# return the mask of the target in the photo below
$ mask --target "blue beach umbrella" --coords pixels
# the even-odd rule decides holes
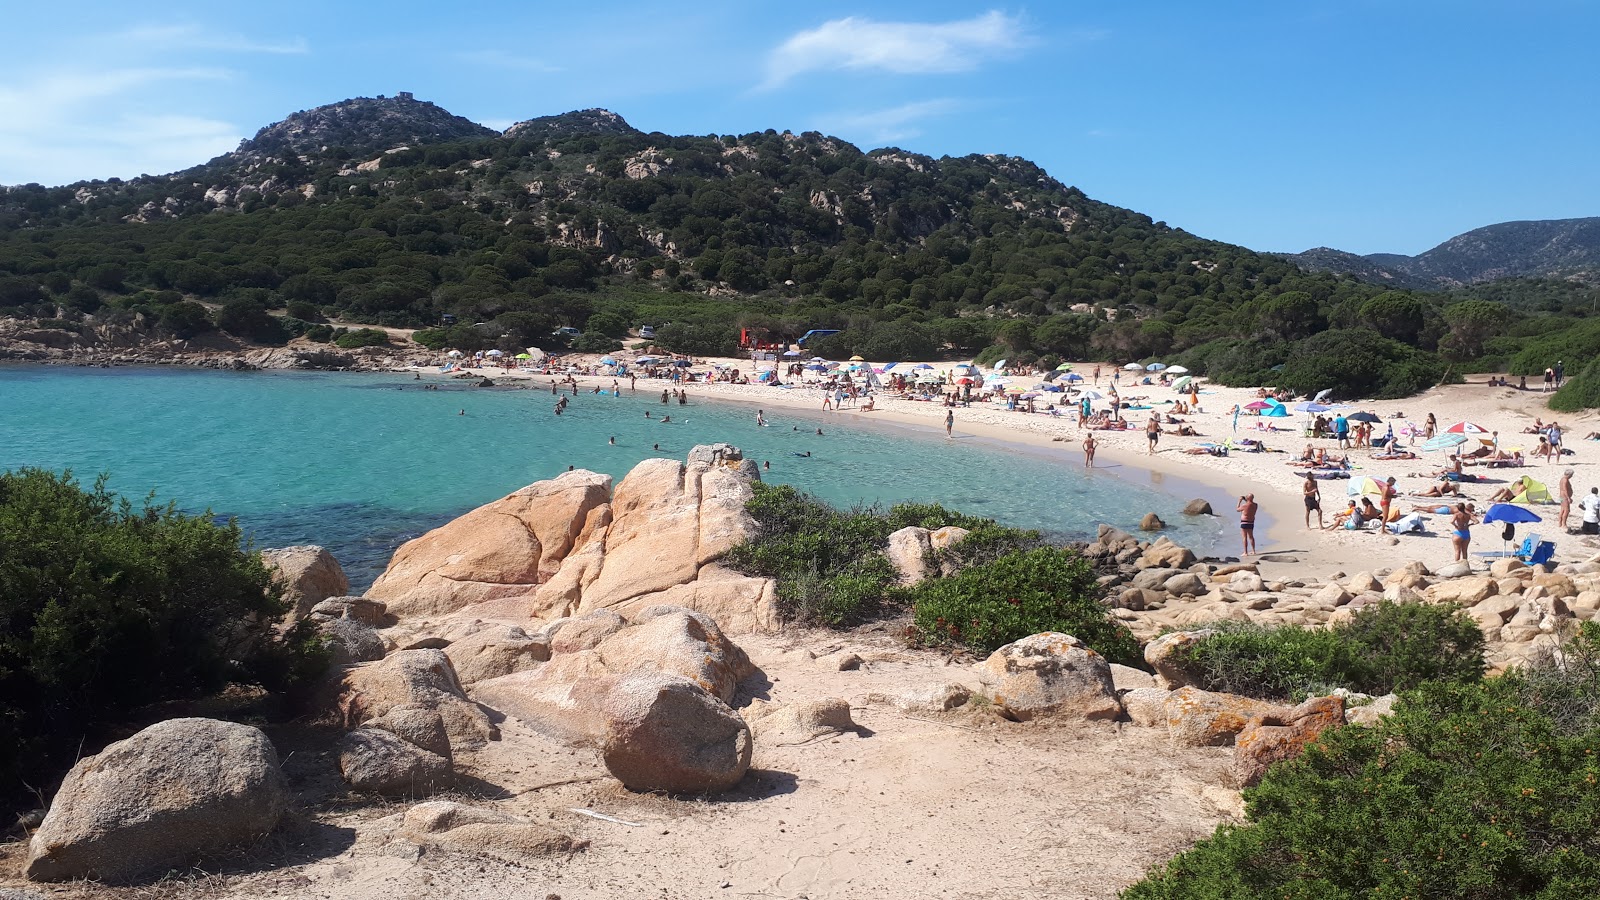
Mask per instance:
[[[1312,401],[1300,404],[1296,406],[1296,410],[1302,412],[1315,414],[1331,410],[1333,407]]]
[[[1064,380],[1071,382],[1080,382],[1084,380],[1083,376],[1079,375],[1075,373],[1071,373],[1066,376]]]
[[[1496,503],[1491,506],[1482,519],[1485,524],[1493,522],[1503,522],[1516,524],[1538,522],[1543,521],[1540,516],[1524,507],[1508,503]]]

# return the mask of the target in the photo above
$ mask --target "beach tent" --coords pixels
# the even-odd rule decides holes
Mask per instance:
[[[1267,417],[1285,417],[1289,416],[1289,412],[1287,408],[1281,404],[1274,404],[1262,411],[1261,415]]]
[[[1534,480],[1531,476],[1525,475],[1519,479],[1521,490],[1513,496],[1510,502],[1516,504],[1541,503],[1550,503],[1554,501],[1546,485]]]

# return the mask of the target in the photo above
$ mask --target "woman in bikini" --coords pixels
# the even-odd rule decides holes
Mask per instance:
[[[1468,559],[1468,549],[1471,537],[1470,533],[1471,517],[1465,503],[1459,503],[1455,508],[1455,514],[1451,517],[1452,535],[1452,545],[1455,550],[1455,561],[1463,561]]]

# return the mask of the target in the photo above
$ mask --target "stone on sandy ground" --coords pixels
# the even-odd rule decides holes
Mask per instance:
[[[955,683],[946,683],[909,689],[895,698],[894,703],[901,711],[919,713],[940,713],[950,711],[966,704],[971,699],[971,691],[966,686]]]
[[[1120,698],[1129,721],[1137,725],[1148,727],[1165,727],[1167,720],[1166,701],[1172,692],[1158,687],[1132,689],[1121,693]]]
[[[1457,578],[1470,575],[1472,571],[1470,561],[1456,561],[1439,567],[1434,574],[1439,577],[1447,579],[1452,578]]]
[[[715,792],[731,788],[742,779],[750,764],[752,749],[751,731],[739,714],[695,682],[672,673],[640,671],[621,679],[608,694],[604,706],[606,736],[601,755],[608,771],[631,790],[691,794]]]
[[[536,668],[477,683],[471,687],[473,699],[507,715],[513,716],[544,736],[568,746],[598,746],[604,739],[604,722],[601,707],[615,680],[596,651],[583,650],[559,655]]]
[[[499,812],[448,801],[427,801],[410,808],[403,816],[400,832],[403,837],[420,846],[445,849],[464,854],[486,856],[514,863],[531,858],[570,854],[587,846],[587,842],[579,841],[539,824],[530,822]]]
[[[1234,742],[1234,766],[1236,782],[1242,788],[1255,786],[1273,764],[1299,756],[1308,744],[1325,731],[1345,724],[1344,700],[1339,697],[1311,698],[1288,711],[1263,713],[1253,717],[1237,735]]]
[[[1169,736],[1175,746],[1224,746],[1232,744],[1236,735],[1257,715],[1282,715],[1289,711],[1285,707],[1236,695],[1205,691],[1192,687],[1182,687],[1172,692],[1164,701]]]
[[[417,706],[401,706],[391,709],[386,713],[367,722],[366,727],[385,730],[422,749],[439,756],[448,761],[454,757],[442,716],[437,711]]]
[[[339,705],[346,727],[357,727],[400,706],[419,707],[437,711],[441,716],[454,747],[477,748],[498,737],[498,732],[486,713],[467,698],[448,656],[441,650],[408,650],[392,653],[381,661],[355,666],[344,673]]]
[[[1168,593],[1176,596],[1187,595],[1198,597],[1206,593],[1207,584],[1199,575],[1191,572],[1181,572],[1172,576],[1162,585],[1162,589]]]
[[[897,571],[900,584],[907,586],[918,584],[928,577],[928,560],[932,552],[931,533],[929,529],[916,526],[907,526],[888,535],[885,555]]]
[[[1055,632],[1046,632],[1027,637],[999,648],[984,661],[974,666],[986,694],[1003,715],[1018,721],[1026,721],[1041,717],[1077,718],[1091,720],[1116,718],[1121,712],[1108,663],[1101,656],[1075,637]]]
[[[518,626],[486,625],[476,633],[451,643],[444,651],[452,663],[463,686],[533,668],[551,657],[551,646],[545,639],[531,637]]]
[[[726,703],[734,700],[739,683],[754,673],[755,669],[745,652],[723,634],[715,621],[703,614],[673,607],[659,606],[640,611],[632,626],[607,637],[595,649],[609,673],[620,675],[643,669],[675,673],[696,682]]]
[[[627,621],[617,612],[607,609],[598,609],[578,616],[563,618],[551,623],[545,630],[550,642],[550,650],[552,654],[570,653],[594,648],[607,637],[627,627]]]
[[[1111,672],[1114,686],[1116,690],[1121,691],[1142,688],[1154,688],[1158,686],[1154,675],[1146,671],[1115,663],[1111,663],[1109,667]]]
[[[339,743],[339,769],[344,780],[355,790],[390,796],[421,796],[448,785],[454,774],[449,760],[409,742],[397,735],[379,728],[363,727],[348,733]]]
[[[1173,632],[1150,641],[1144,648],[1144,657],[1147,664],[1154,670],[1157,686],[1172,690],[1194,683],[1196,675],[1185,668],[1182,659],[1183,653],[1205,638],[1216,633],[1210,629]]]
[[[1482,600],[1500,593],[1497,581],[1492,577],[1483,575],[1456,578],[1440,582],[1427,589],[1426,596],[1433,603],[1456,603],[1465,606],[1472,606]]]
[[[78,762],[69,772],[30,844],[23,875],[33,881],[121,880],[186,862],[208,852],[257,840],[275,828],[287,805],[287,791],[275,750],[261,730],[245,725],[206,719],[182,718],[157,723]]]
[[[744,709],[743,716],[749,725],[753,737],[764,746],[791,746],[855,731],[857,727],[852,718],[849,701],[838,698],[796,703],[768,703],[757,701]]]
[[[312,545],[262,550],[262,558],[277,580],[284,588],[284,599],[291,604],[288,620],[292,622],[308,615],[316,605],[327,598],[343,596],[349,592],[349,582],[339,563],[324,547]]]

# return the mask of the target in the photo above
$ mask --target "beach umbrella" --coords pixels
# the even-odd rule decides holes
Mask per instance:
[[[641,365],[649,365],[660,361],[660,357],[647,355],[638,357],[635,359],[635,363]]]
[[[463,353],[458,350],[450,350],[446,355],[450,358],[454,359],[458,359],[462,357]]]
[[[1354,497],[1370,495],[1379,497],[1383,494],[1386,483],[1370,477],[1358,479],[1353,479],[1347,489],[1347,495]]]
[[[1065,390],[1060,385],[1052,384],[1041,384],[1036,386],[1036,390],[1047,392],[1062,392]]]
[[[1074,367],[1070,364],[1066,363],[1062,363],[1056,367],[1054,371],[1059,372],[1065,372],[1069,371]]]
[[[1354,422],[1379,423],[1383,420],[1376,415],[1369,412],[1361,411],[1346,417],[1348,421]]]
[[[692,361],[685,359],[677,359],[672,362],[673,366],[685,368],[692,366]]]
[[[865,361],[864,358],[858,355],[854,355],[849,358],[849,361],[854,362],[860,362]]]
[[[531,355],[526,353],[516,354],[515,358],[521,360],[532,359]]]
[[[1155,372],[1159,372],[1167,369],[1167,364],[1156,362],[1147,365],[1145,368],[1146,371]]]
[[[934,370],[934,366],[926,363],[919,363],[913,367],[913,371],[930,371]]]
[[[499,357],[504,355],[503,352],[497,349],[492,349],[486,352],[486,356],[493,357]]]
[[[1186,374],[1190,371],[1186,367],[1179,365],[1169,366],[1167,370],[1168,373],[1178,375]]]
[[[1185,375],[1174,382],[1174,387],[1179,390],[1181,390],[1189,386],[1193,380],[1193,376]]]
[[[1313,414],[1328,411],[1333,408],[1326,405],[1314,402],[1308,402],[1297,405],[1296,410],[1299,411]]]
[[[1326,401],[1330,396],[1332,392],[1332,388],[1320,390],[1312,399],[1312,401],[1320,403]]]
[[[607,356],[600,359],[600,364],[605,365],[616,365],[617,361],[611,357]]]
[[[806,371],[822,372],[826,370],[823,365],[816,363],[810,363],[804,367]]]
[[[962,377],[957,379],[955,383],[959,385],[971,385],[979,383],[976,379],[969,377]]]
[[[793,350],[789,350],[781,354],[785,357],[792,358],[801,356],[801,351]]]
[[[1502,522],[1515,524],[1539,522],[1543,519],[1532,511],[1520,506],[1509,503],[1497,503],[1490,506],[1483,518],[1483,523]]]
[[[886,373],[894,369],[900,363],[896,362],[892,362],[887,364],[877,371],[884,373]]]
[[[1071,382],[1080,382],[1084,380],[1084,377],[1075,373],[1071,373],[1066,376],[1064,380]]]
[[[1144,371],[1144,366],[1138,363],[1129,363],[1121,367],[1125,370],[1130,371]]]
[[[1428,452],[1453,448],[1467,441],[1465,435],[1444,433],[1436,436],[1423,443],[1423,451]]]
[[[1019,395],[1019,399],[1035,399],[1042,396],[1041,392],[1035,391],[1028,391],[1030,392],[1025,392]]]
[[[816,357],[812,357],[810,361],[814,363],[822,363],[827,361],[826,359],[819,356],[814,356]]]
[[[1454,423],[1446,429],[1446,433],[1474,436],[1489,435],[1490,431],[1476,424],[1465,421]]]
[[[996,362],[994,366],[994,370],[998,372],[1006,367],[1007,359],[1001,359]]]
[[[1094,400],[1099,400],[1104,399],[1104,395],[1097,391],[1093,390],[1088,390],[1083,392],[1080,396],[1085,399]]]
[[[1272,408],[1275,404],[1262,400],[1257,400],[1245,405],[1244,409],[1259,411]]]

